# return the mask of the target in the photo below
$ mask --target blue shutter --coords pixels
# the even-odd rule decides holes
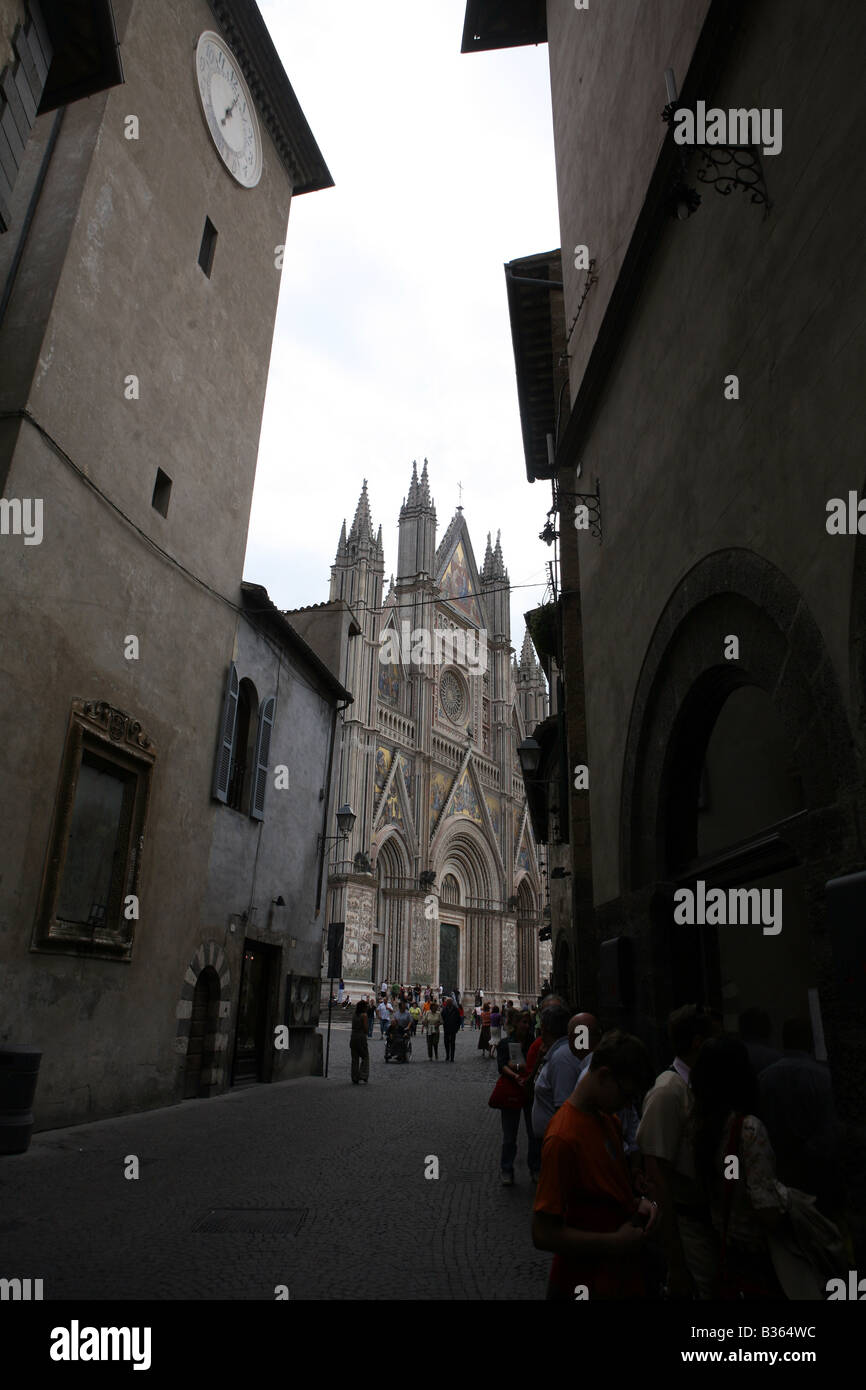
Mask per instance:
[[[213,788],[213,796],[222,803],[227,803],[228,790],[231,768],[238,707],[239,680],[236,665],[232,661],[225,694]]]
[[[264,807],[269,767],[270,744],[275,715],[275,695],[263,701],[260,707],[257,733],[254,780],[252,784],[250,816],[258,820],[264,820]]]

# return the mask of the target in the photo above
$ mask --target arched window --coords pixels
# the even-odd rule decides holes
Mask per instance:
[[[460,891],[458,882],[454,875],[448,874],[443,878],[440,896],[441,903],[456,906],[460,904]]]

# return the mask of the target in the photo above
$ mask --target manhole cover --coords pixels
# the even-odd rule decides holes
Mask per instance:
[[[192,1231],[207,1233],[255,1233],[281,1235],[297,1235],[307,1214],[307,1209],[211,1209],[193,1225]]]

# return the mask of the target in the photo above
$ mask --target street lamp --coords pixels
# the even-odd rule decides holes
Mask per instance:
[[[537,741],[530,737],[523,740],[517,749],[517,753],[525,780],[535,780],[535,775],[538,770],[541,758],[541,749]]]
[[[336,836],[328,837],[320,834],[318,838],[320,844],[333,842],[346,839],[349,835],[356,820],[356,815],[347,802],[336,813],[338,832]]]

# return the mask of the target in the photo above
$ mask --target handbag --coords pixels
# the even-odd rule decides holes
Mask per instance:
[[[732,1259],[728,1248],[727,1233],[734,1193],[733,1179],[726,1179],[724,1185],[724,1198],[718,1285],[718,1297],[725,1301],[746,1299],[764,1300],[768,1297],[769,1291],[766,1283],[761,1281],[760,1270],[756,1271],[748,1263],[738,1269],[736,1256]],[[732,1124],[725,1153],[729,1155],[739,1154],[744,1114],[737,1114]]]
[[[531,1105],[534,1101],[535,1083],[539,1073],[546,1060],[546,1051],[540,1050],[532,1072],[522,1084],[526,1095],[526,1104]]]
[[[789,1300],[824,1301],[828,1279],[836,1277],[847,1278],[849,1264],[843,1238],[837,1226],[815,1208],[815,1198],[794,1188],[787,1188],[789,1208],[784,1225],[768,1234],[770,1254],[778,1280]]]
[[[490,1108],[502,1110],[518,1110],[523,1109],[526,1103],[526,1097],[524,1085],[501,1073],[487,1102]]]

